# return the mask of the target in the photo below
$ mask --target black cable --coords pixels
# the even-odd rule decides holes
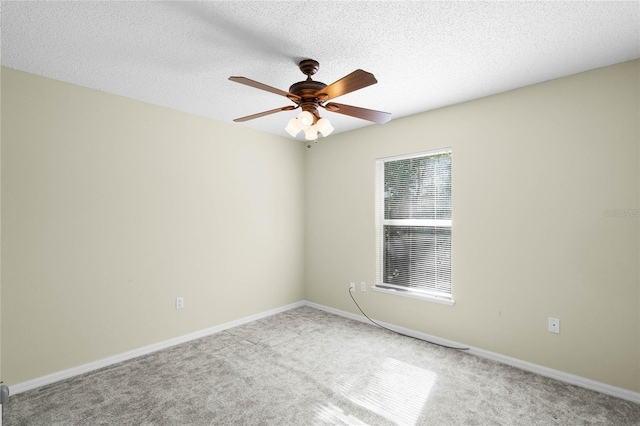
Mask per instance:
[[[471,348],[467,347],[462,348],[449,346],[447,345],[441,344],[417,337],[408,335],[389,328],[382,325],[376,322],[369,317],[361,308],[353,296],[351,287],[349,289],[349,294],[354,303],[363,315],[372,323],[379,327],[395,333],[400,335],[429,343],[435,345],[450,349],[459,350],[468,350]]]

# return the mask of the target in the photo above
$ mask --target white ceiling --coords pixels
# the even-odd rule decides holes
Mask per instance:
[[[296,64],[308,57],[320,61],[320,70],[313,78],[328,84],[359,68],[374,73],[379,83],[338,98],[336,102],[389,112],[397,118],[640,57],[640,1],[569,1],[497,2],[453,1],[427,2],[294,1],[160,2],[150,1],[60,2],[1,1],[1,59],[4,66],[224,121],[292,104],[284,97],[229,81],[228,76],[243,76],[286,91],[292,83],[305,79]],[[288,137],[283,126],[299,111],[288,111],[236,124]],[[321,110],[322,115],[330,119],[337,133],[377,124]]]

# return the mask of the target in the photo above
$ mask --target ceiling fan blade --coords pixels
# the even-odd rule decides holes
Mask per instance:
[[[374,74],[358,69],[353,72],[320,90],[317,91],[314,95],[319,98],[320,103],[360,89],[378,83],[374,76]]]
[[[256,81],[249,79],[245,77],[235,76],[230,76],[229,80],[256,88],[260,89],[286,97],[297,103],[300,101],[300,97],[291,93],[278,89]]]
[[[293,110],[299,107],[295,106],[286,106],[284,107],[278,108],[271,110],[239,118],[232,120],[235,122],[243,122],[275,113],[283,111]]]
[[[323,107],[329,111],[354,117],[374,122],[379,124],[383,124],[387,122],[391,119],[391,113],[384,112],[342,104],[334,103],[329,103],[323,106]]]

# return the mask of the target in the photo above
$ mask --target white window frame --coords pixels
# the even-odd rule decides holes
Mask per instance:
[[[384,198],[385,184],[384,167],[385,163],[394,161],[452,153],[451,147],[437,150],[406,155],[376,159],[376,206],[375,210],[376,220],[376,284],[371,288],[378,292],[434,302],[451,306],[455,303],[452,296],[452,282],[450,293],[415,288],[385,283],[383,279],[384,247],[385,243],[384,230],[384,225],[407,226],[442,227],[448,227],[452,229],[452,219],[384,219]]]

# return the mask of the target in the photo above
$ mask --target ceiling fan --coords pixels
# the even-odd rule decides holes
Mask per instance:
[[[319,68],[319,63],[311,59],[304,59],[299,64],[300,71],[307,76],[307,80],[294,83],[287,92],[244,77],[236,76],[230,76],[229,80],[280,95],[286,97],[296,104],[282,107],[235,119],[234,122],[243,122],[283,111],[290,111],[301,107],[302,111],[299,116],[290,120],[285,130],[294,137],[300,130],[304,131],[306,140],[316,140],[319,134],[326,136],[332,132],[333,128],[327,119],[319,116],[318,107],[322,107],[328,111],[350,116],[382,124],[387,122],[392,118],[390,113],[357,107],[328,101],[332,99],[377,83],[374,74],[358,69],[329,85],[311,79],[312,75],[316,74]]]

